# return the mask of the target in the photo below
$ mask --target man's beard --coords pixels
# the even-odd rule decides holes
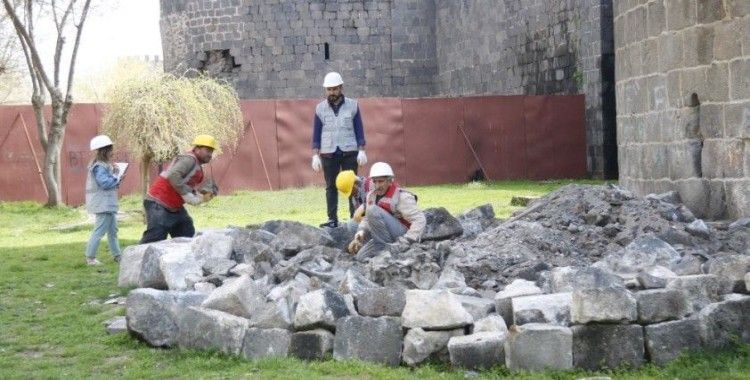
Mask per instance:
[[[327,99],[330,104],[337,104],[343,96],[343,94],[338,94],[340,95],[329,95],[327,98]]]

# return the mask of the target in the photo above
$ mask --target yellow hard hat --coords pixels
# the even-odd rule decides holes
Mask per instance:
[[[215,138],[213,136],[207,135],[198,135],[194,138],[192,146],[203,146],[208,147],[214,149],[214,150],[218,148],[218,145]]]
[[[337,175],[336,182],[336,187],[344,196],[349,197],[351,193],[357,178],[356,173],[352,170],[346,170],[341,172]]]

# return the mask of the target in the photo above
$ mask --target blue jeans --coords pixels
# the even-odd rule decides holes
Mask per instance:
[[[378,206],[374,205],[367,208],[365,216],[367,220],[370,231],[371,239],[365,243],[356,256],[356,259],[363,261],[376,255],[387,248],[387,244],[393,243],[407,232],[407,228],[389,212]]]
[[[95,258],[101,238],[107,233],[109,247],[111,254],[115,257],[119,256],[121,253],[117,235],[118,229],[115,211],[94,214],[96,217],[94,229],[87,244],[85,255],[88,258]]]

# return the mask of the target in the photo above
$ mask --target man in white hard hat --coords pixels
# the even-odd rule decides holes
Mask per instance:
[[[358,167],[367,164],[367,157],[365,153],[365,138],[362,120],[357,101],[343,95],[343,80],[340,74],[336,72],[330,72],[324,77],[323,87],[325,88],[326,100],[322,101],[316,106],[312,140],[312,169],[318,173],[322,168],[326,184],[326,199],[328,220],[319,227],[338,227],[338,196],[335,184],[337,175],[344,170],[351,170],[356,173]]]
[[[368,259],[393,244],[403,247],[420,240],[426,224],[426,218],[424,213],[417,205],[417,196],[409,191],[402,188],[394,181],[394,172],[388,163],[378,162],[371,167],[370,174],[373,188],[367,195],[365,199],[365,217],[359,225],[358,230],[349,246],[349,252],[357,255],[358,260]]]

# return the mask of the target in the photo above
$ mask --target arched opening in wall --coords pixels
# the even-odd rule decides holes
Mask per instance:
[[[602,90],[601,94],[602,120],[602,151],[603,159],[602,176],[606,179],[618,179],[619,174],[618,165],[616,93],[615,76],[614,22],[612,4],[612,0],[603,0],[600,10],[601,56],[601,72]]]
[[[324,43],[324,60],[330,60],[330,47],[328,42]]]
[[[692,93],[689,98],[688,105],[690,109],[690,114],[688,122],[689,123],[688,127],[690,132],[689,135],[694,137],[698,145],[691,151],[692,160],[692,164],[697,177],[702,177],[702,153],[704,142],[704,138],[701,132],[700,123],[700,100],[697,93]]]

